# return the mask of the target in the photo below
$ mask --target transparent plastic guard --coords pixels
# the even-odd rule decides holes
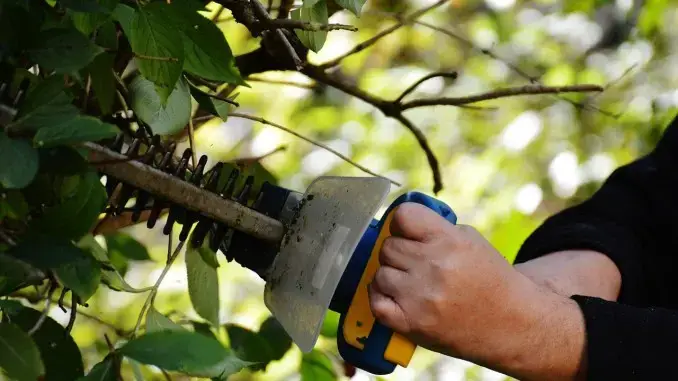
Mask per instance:
[[[320,177],[309,186],[301,201],[299,211],[283,239],[279,253],[271,267],[264,294],[265,304],[303,352],[310,352],[315,345],[326,313],[339,281],[358,243],[389,192],[390,186],[388,180],[374,177]]]

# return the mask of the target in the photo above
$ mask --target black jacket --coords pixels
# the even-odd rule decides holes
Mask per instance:
[[[568,208],[546,220],[526,241],[520,250],[515,263],[520,263],[556,251],[571,249],[591,249],[604,253],[616,263],[622,275],[622,289],[617,303],[576,295],[572,297],[579,305],[585,317],[587,337],[588,380],[627,380],[678,379],[678,117],[666,129],[659,143],[651,153],[614,171],[599,190],[589,199],[578,205]]]

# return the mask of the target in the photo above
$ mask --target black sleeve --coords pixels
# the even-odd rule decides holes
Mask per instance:
[[[668,297],[678,301],[678,290],[668,290],[666,285],[678,281],[678,199],[678,127],[678,117],[667,128],[655,149],[648,155],[615,170],[595,194],[582,203],[564,210],[550,217],[529,236],[519,251],[514,263],[521,263],[556,251],[582,249],[594,250],[605,254],[614,261],[622,274],[622,288],[618,302],[636,305],[655,305]]]
[[[644,380],[657,378],[666,379],[678,379],[678,370],[673,363],[678,355],[678,167],[673,163],[678,163],[678,117],[666,130],[656,148],[648,155],[616,170],[590,199],[550,217],[526,240],[519,252],[515,263],[520,263],[552,252],[573,249],[593,249],[610,257],[620,270],[622,277],[621,293],[617,302],[576,295],[571,297],[579,304],[586,324],[588,380]]]
[[[579,304],[585,320],[587,340],[586,369],[586,379],[593,381],[622,380],[678,380],[678,369],[675,365],[676,357],[678,353],[678,311],[660,308],[642,308],[591,297],[573,296],[572,298]]]

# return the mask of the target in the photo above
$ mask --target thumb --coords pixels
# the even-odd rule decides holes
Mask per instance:
[[[446,228],[449,223],[442,217],[428,207],[415,203],[403,203],[397,207],[395,211],[389,227],[392,235],[421,242],[425,242],[431,237],[440,233]]]
[[[373,282],[368,288],[369,299],[371,309],[377,321],[402,334],[407,333],[410,329],[408,321],[404,312],[394,299],[382,292],[377,284]]]

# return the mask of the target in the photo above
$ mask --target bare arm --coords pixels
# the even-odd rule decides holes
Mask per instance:
[[[601,253],[589,250],[568,250],[549,254],[514,266],[518,271],[537,284],[565,297],[576,295],[592,296],[611,301],[617,300],[621,286],[621,274],[612,260],[607,256]]]

